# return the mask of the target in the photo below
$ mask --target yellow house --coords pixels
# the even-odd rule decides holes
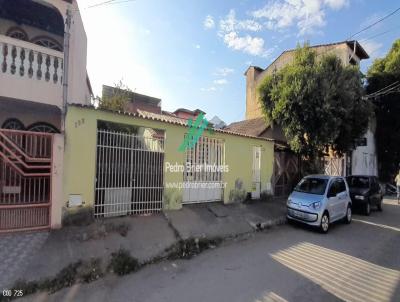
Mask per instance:
[[[216,129],[211,132],[206,130],[193,147],[185,150],[178,150],[189,130],[185,119],[139,110],[136,114],[124,112],[113,112],[82,105],[69,105],[66,119],[66,131],[65,142],[62,207],[65,213],[84,207],[94,208],[94,215],[104,217],[129,214],[141,214],[150,213],[164,209],[180,209],[184,204],[220,201],[226,204],[243,200],[249,197],[259,198],[262,193],[270,194],[274,155],[274,140]]]

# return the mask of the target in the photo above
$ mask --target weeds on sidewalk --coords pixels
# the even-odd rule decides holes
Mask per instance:
[[[208,249],[217,247],[222,242],[222,238],[217,237],[212,239],[204,238],[191,238],[184,240],[180,240],[175,244],[167,250],[167,259],[171,260],[182,259],[189,259],[195,256]]]
[[[124,249],[121,249],[116,252],[111,254],[111,260],[109,266],[110,270],[118,275],[125,275],[138,270],[141,266],[138,260],[130,255],[129,251],[128,251]]]

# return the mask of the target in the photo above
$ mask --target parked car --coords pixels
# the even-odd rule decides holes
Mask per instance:
[[[318,227],[322,233],[327,233],[329,229],[330,223],[343,219],[346,223],[350,223],[352,219],[352,203],[350,198],[349,189],[345,179],[342,177],[322,175],[310,175],[303,178],[294,189],[288,198],[287,203],[287,219],[301,222],[309,225]]]
[[[375,176],[357,175],[347,176],[346,180],[349,186],[351,199],[354,206],[362,209],[365,215],[370,215],[371,211],[371,206],[376,206],[379,211],[382,211],[382,205],[383,193],[377,177]]]

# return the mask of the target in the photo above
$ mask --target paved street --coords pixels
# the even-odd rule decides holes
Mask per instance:
[[[139,272],[122,278],[111,277],[86,285],[78,285],[49,296],[42,294],[25,298],[26,301],[141,301],[201,302],[208,301],[228,302],[305,301],[400,301],[400,207],[393,202],[384,204],[384,212],[373,212],[370,217],[355,215],[352,225],[337,224],[332,227],[329,234],[323,235],[303,227],[288,225],[276,228],[264,233],[258,233],[249,239],[229,243],[217,249],[208,251],[189,261],[165,262],[147,267]]]

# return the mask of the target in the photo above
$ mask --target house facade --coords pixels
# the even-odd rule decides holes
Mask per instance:
[[[12,0],[0,0],[0,233],[5,232],[54,228],[61,226],[61,207],[63,184],[63,166],[64,144],[63,113],[67,103],[90,104],[92,95],[91,87],[86,68],[87,39],[76,0]],[[65,29],[66,22],[71,25]],[[69,64],[64,63],[66,57]]]
[[[230,203],[242,201],[262,192],[270,193],[274,156],[274,143],[271,139],[237,133],[227,130],[204,131],[193,146],[183,149],[179,149],[190,131],[186,119],[173,116],[140,110],[136,113],[126,112],[114,112],[81,105],[71,105],[68,109],[66,124],[66,143],[64,167],[64,192],[62,205],[64,216],[85,209],[93,210],[95,217],[107,217],[134,214],[147,214],[167,209],[179,209],[186,204],[214,202]]]

